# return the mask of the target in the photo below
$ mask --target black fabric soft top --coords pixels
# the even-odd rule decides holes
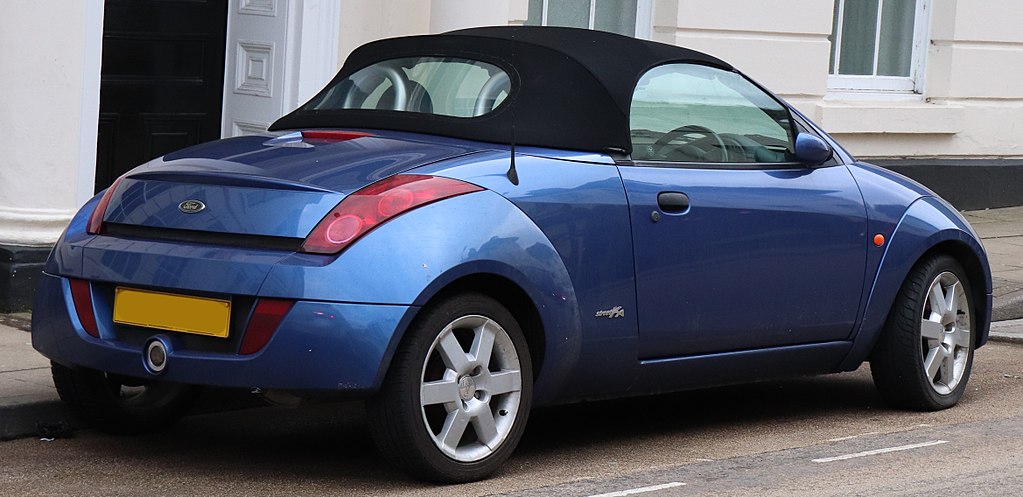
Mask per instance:
[[[593,30],[553,27],[512,26],[473,28],[436,35],[413,36],[380,40],[361,46],[352,53],[327,89],[360,69],[382,60],[421,56],[452,56],[488,62],[505,70],[511,78],[512,90],[505,101],[490,113],[471,118],[382,110],[344,109],[316,110],[302,107],[276,121],[269,130],[306,128],[360,128],[410,131],[482,141],[523,145],[587,151],[632,152],[628,118],[632,95],[636,82],[650,68],[667,63],[690,62],[731,70],[731,66],[717,58],[689,49]]]

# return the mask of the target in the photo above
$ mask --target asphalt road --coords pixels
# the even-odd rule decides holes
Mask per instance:
[[[465,485],[438,487],[415,482],[390,467],[376,454],[366,432],[364,412],[358,403],[314,405],[297,409],[263,408],[188,417],[166,433],[141,437],[114,437],[87,431],[50,442],[28,439],[0,443],[0,495],[126,495],[297,496],[308,495],[550,495],[554,496],[629,495],[1014,495],[1023,494],[1023,358],[1023,345],[993,343],[979,350],[968,392],[958,407],[935,413],[897,411],[885,407],[876,395],[865,366],[857,372],[647,398],[578,405],[535,411],[523,442],[504,470],[488,481]]]

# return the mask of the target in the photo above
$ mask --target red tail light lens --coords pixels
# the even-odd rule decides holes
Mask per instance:
[[[290,310],[294,303],[290,300],[260,298],[258,301],[247,326],[239,351],[240,354],[245,355],[256,353],[266,345],[277,329],[285,316]]]
[[[86,332],[93,337],[99,338],[98,328],[95,315],[93,310],[90,283],[87,280],[71,279],[70,284],[72,298],[78,318]]]
[[[86,231],[90,234],[100,234],[102,231],[102,226],[104,217],[112,196],[123,177],[118,177],[113,183],[105,192],[98,203],[89,220]]]
[[[379,181],[349,195],[321,220],[304,242],[300,250],[307,253],[336,254],[362,236],[390,219],[410,210],[439,200],[482,190],[479,186],[452,179],[430,176],[401,174]]]

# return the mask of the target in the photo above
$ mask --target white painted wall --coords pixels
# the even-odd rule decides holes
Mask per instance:
[[[95,171],[103,1],[17,0],[4,3],[4,12],[0,19],[0,65],[5,70],[0,82],[0,183],[0,244],[27,246],[52,245],[77,208],[92,196]]]
[[[751,77],[787,99],[805,112],[812,110],[812,103],[826,94],[830,44],[827,39],[831,31],[832,3],[819,0],[782,0],[770,2],[752,2],[745,0],[659,0],[655,3],[654,40],[695,49],[718,57],[734,65]]]
[[[475,0],[468,2],[461,0],[432,0],[430,14],[430,33],[439,33],[464,28],[489,25],[506,25],[511,17],[510,5],[521,3],[510,0]]]
[[[359,46],[373,40],[398,36],[429,34],[430,22],[431,2],[422,0],[374,0],[372,1],[342,1],[340,13],[339,60],[343,62],[352,51]]]
[[[523,24],[528,16],[528,0],[378,0],[365,1],[341,2],[339,52],[339,66],[357,46],[377,39],[393,37],[437,33],[472,27],[492,25]]]

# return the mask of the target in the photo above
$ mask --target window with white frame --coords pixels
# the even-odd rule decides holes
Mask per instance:
[[[529,14],[525,25],[562,26],[584,28],[611,32],[646,39],[650,37],[652,24],[651,13],[653,0],[529,0]]]
[[[923,63],[928,35],[930,0],[835,0],[833,30],[829,39],[832,44],[830,67],[829,88],[833,90],[854,90],[905,92],[919,92],[921,88]]]

